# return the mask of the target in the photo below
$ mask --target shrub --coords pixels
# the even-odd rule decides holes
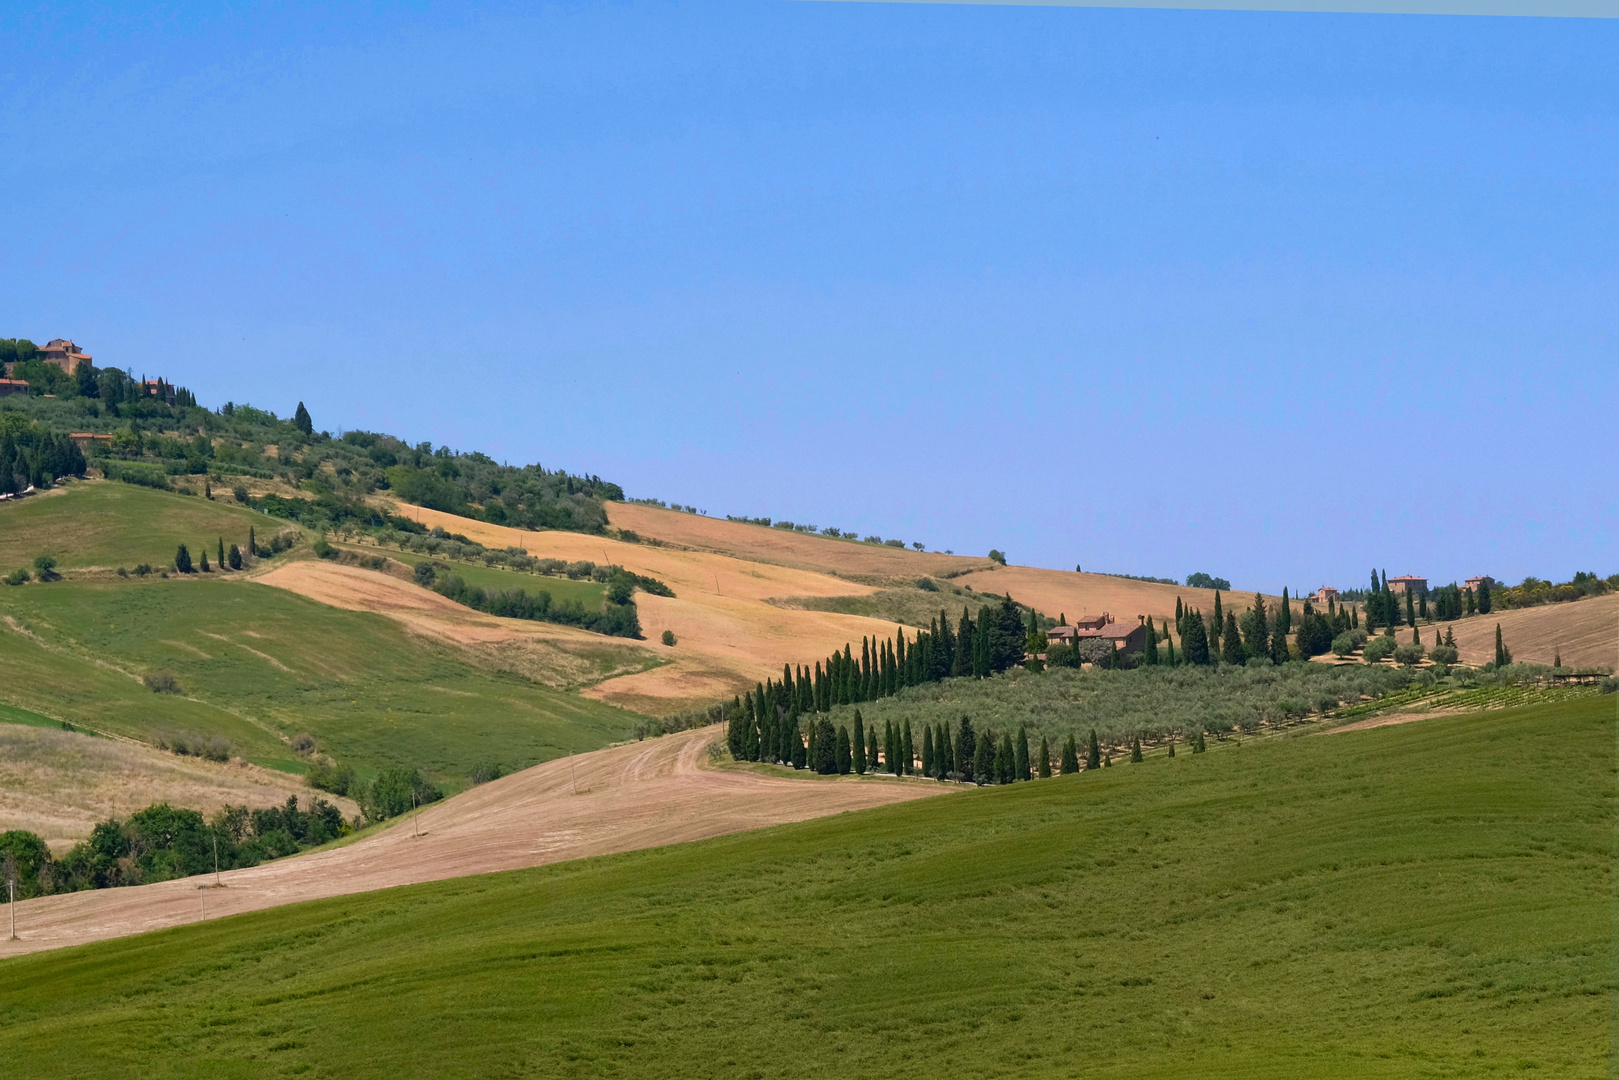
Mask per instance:
[[[1457,663],[1459,656],[1458,649],[1452,645],[1437,644],[1428,650],[1428,657],[1437,664],[1450,665]]]
[[[138,576],[143,577],[150,575],[152,572],[152,568],[149,564],[141,563],[136,565],[133,572]]]
[[[436,579],[436,570],[432,563],[424,561],[415,565],[413,572],[413,579],[415,583],[424,587],[431,587]]]
[[[1347,657],[1355,651],[1356,643],[1351,633],[1345,632],[1334,638],[1331,647],[1334,654],[1340,657]]]
[[[293,736],[290,742],[291,749],[295,752],[302,755],[311,753],[316,747],[316,741],[313,735],[307,732],[302,732]]]
[[[989,559],[1001,565],[1006,565],[1006,557],[1003,552],[997,549],[991,549],[987,555]]]
[[[180,694],[182,690],[176,676],[172,672],[165,670],[159,670],[144,676],[143,683],[147,688],[157,693]]]
[[[312,549],[317,558],[324,559],[336,559],[339,552],[328,543],[324,534],[317,534],[313,544]],[[278,537],[272,540],[272,550],[274,547],[274,542]]]
[[[4,583],[9,586],[18,586],[23,584],[30,580],[30,575],[27,569],[19,568],[8,574],[4,579]]]
[[[1397,645],[1393,653],[1395,661],[1402,665],[1414,665],[1424,658],[1426,651],[1420,644],[1408,642]]]
[[[57,562],[55,558],[47,554],[41,554],[34,559],[33,565],[40,582],[57,580],[60,576],[55,571]]]
[[[923,577],[916,580],[916,587],[922,590],[932,592],[938,592],[938,585],[930,577]]]
[[[350,795],[356,787],[354,770],[347,766],[340,766],[329,758],[317,757],[311,761],[306,771],[306,781],[311,787],[342,796]]]
[[[1394,640],[1387,636],[1380,636],[1367,642],[1363,652],[1363,659],[1369,664],[1379,663],[1390,656],[1395,650],[1396,646]]]
[[[249,500],[248,492],[244,485],[238,484],[233,487],[233,497],[240,503],[246,504]]]
[[[424,805],[442,798],[442,792],[422,778],[418,770],[399,767],[383,771],[363,794],[360,800],[367,817],[375,821],[379,821],[398,816],[411,810],[415,805]]]
[[[670,630],[664,630],[661,636],[661,641],[663,645],[671,647],[675,646],[677,642],[676,635]]]

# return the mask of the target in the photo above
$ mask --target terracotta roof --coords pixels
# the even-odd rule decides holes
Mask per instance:
[[[1427,581],[1425,577],[1414,575],[1401,575],[1397,577],[1389,579],[1391,581]]]

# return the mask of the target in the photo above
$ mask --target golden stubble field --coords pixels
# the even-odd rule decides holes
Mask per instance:
[[[198,758],[177,756],[134,741],[13,724],[0,724],[0,832],[17,828],[37,833],[60,855],[71,844],[88,836],[94,825],[110,817],[123,818],[154,803],[165,802],[211,814],[226,803],[257,808],[283,804],[290,795],[305,801],[313,794],[300,777],[241,763],[215,763]],[[359,810],[350,800],[326,794],[350,818]]]

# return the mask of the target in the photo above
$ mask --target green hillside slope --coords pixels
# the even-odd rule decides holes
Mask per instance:
[[[308,904],[0,964],[0,1043],[18,1076],[699,1077],[1230,1077],[1603,1076],[1606,1072],[1615,714],[1612,698],[1339,735],[1269,741],[800,824],[698,844]]]
[[[38,554],[52,554],[61,569],[134,567],[144,562],[158,569],[172,564],[178,543],[187,543],[194,557],[202,553],[200,545],[206,544],[210,559],[215,557],[218,539],[246,547],[249,527],[256,528],[259,541],[266,542],[273,533],[294,526],[225,502],[175,494],[117,482],[75,482],[55,492],[0,505],[0,572],[30,565]]]
[[[367,773],[391,765],[418,766],[456,787],[476,764],[532,762],[626,738],[638,717],[619,709],[476,667],[455,651],[412,636],[384,617],[332,608],[275,588],[237,579],[196,575],[187,579],[64,581],[6,590],[3,597],[11,623],[0,623],[0,663],[9,675],[0,688],[0,701],[55,718],[152,742],[168,732],[223,734],[236,754],[273,766],[298,768],[284,741],[300,731],[314,734],[324,752]],[[181,693],[153,693],[140,680],[159,671],[173,674]]]

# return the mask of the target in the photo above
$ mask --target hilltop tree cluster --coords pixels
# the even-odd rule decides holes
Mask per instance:
[[[63,434],[53,432],[18,413],[10,412],[0,415],[0,494],[11,494],[24,491],[30,486],[40,489],[47,488],[61,478],[85,475],[87,463],[78,446]]]

